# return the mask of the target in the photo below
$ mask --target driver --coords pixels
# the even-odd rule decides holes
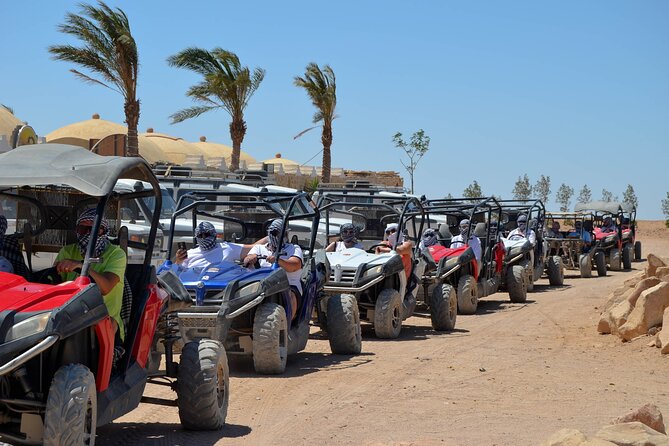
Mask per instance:
[[[615,224],[610,216],[608,216],[604,218],[603,223],[601,227],[601,232],[606,233],[615,232],[617,229]]]
[[[592,243],[592,239],[589,231],[585,230],[583,227],[582,221],[579,220],[575,222],[575,229],[568,233],[568,237],[575,237],[573,236],[580,237],[584,242],[583,252],[588,252]]]
[[[113,321],[114,331],[118,331],[121,340],[124,340],[125,332],[121,316],[121,312],[123,292],[123,281],[127,262],[125,252],[119,247],[109,242],[107,235],[108,231],[108,224],[106,220],[102,219],[96,240],[93,256],[100,259],[100,263],[90,263],[89,275],[99,287],[109,314]],[[65,282],[73,280],[80,274],[74,270],[82,268],[84,259],[91,235],[92,227],[96,217],[96,209],[92,208],[83,212],[79,217],[76,223],[76,232],[77,242],[63,247],[58,254],[55,260],[54,266]]]
[[[533,246],[536,242],[536,236],[535,231],[527,227],[527,216],[524,214],[520,214],[517,219],[517,228],[513,230],[509,233],[508,240],[518,240],[522,238],[527,238]]]
[[[386,226],[384,233],[384,239],[375,250],[376,254],[387,253],[391,251],[395,245],[394,249],[401,257],[407,279],[410,278],[412,270],[413,254],[414,243],[409,240],[405,240],[404,234],[398,233],[398,223],[391,223]]]
[[[547,236],[553,238],[564,238],[563,234],[560,231],[560,223],[557,221],[553,221],[551,228],[548,231]]]
[[[291,320],[295,318],[297,312],[298,304],[302,294],[302,287],[301,280],[303,261],[303,255],[300,246],[284,242],[286,238],[286,234],[280,234],[283,223],[282,219],[278,218],[273,220],[267,229],[267,243],[258,243],[253,245],[243,262],[245,266],[252,267],[257,261],[261,267],[271,267],[276,260],[277,264],[286,271],[290,287],[291,307],[292,311]],[[281,251],[277,261],[275,255],[280,248]]]
[[[0,271],[12,273],[20,275],[27,279],[29,276],[29,272],[19,246],[18,241],[15,235],[5,235],[8,225],[7,219],[4,215],[0,215],[0,257],[3,265]]]
[[[224,241],[222,242],[217,242],[217,232],[212,223],[205,221],[198,224],[194,232],[197,246],[187,251],[184,249],[177,250],[176,254],[175,263],[179,265],[184,269],[193,268],[200,268],[204,269],[213,264],[217,264],[223,262],[232,262],[243,259],[246,256],[253,245],[232,243]],[[258,243],[267,239],[263,238]]]
[[[336,241],[329,244],[326,248],[326,252],[339,252],[346,249],[355,248],[362,249],[363,247],[361,243],[357,239],[359,232],[359,228],[350,223],[346,223],[340,226],[340,241]]]
[[[469,238],[467,240],[467,233],[470,227],[470,219],[462,219],[459,225],[460,234],[452,238],[450,248],[456,248],[467,245],[472,248],[477,261],[480,262],[482,252],[480,239],[471,231],[469,234]]]

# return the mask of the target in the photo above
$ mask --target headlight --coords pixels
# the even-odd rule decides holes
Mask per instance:
[[[245,286],[241,288],[237,291],[236,296],[238,298],[244,298],[252,295],[257,294],[261,287],[261,283],[258,281]]]
[[[363,278],[366,277],[373,276],[379,274],[381,274],[383,270],[383,265],[381,265],[370,268],[363,272]]]
[[[51,312],[45,312],[31,317],[16,324],[10,328],[7,334],[6,339],[7,342],[18,339],[30,336],[44,331],[51,315]]]
[[[611,235],[612,236],[608,236],[605,238],[605,242],[607,243],[610,243],[614,241],[615,236]]]
[[[459,260],[458,257],[453,257],[455,258],[448,259],[444,264],[444,268],[449,268],[457,264],[458,260]]]

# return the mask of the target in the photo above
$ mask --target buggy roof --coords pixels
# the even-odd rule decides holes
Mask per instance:
[[[589,210],[609,213],[616,214],[622,209],[623,213],[624,212],[630,213],[634,211],[633,206],[627,203],[616,202],[600,201],[594,201],[586,203],[577,203],[575,206],[575,211]]]
[[[150,167],[143,158],[135,157],[101,156],[77,146],[47,143],[21,146],[0,155],[0,187],[63,185],[69,186],[91,196],[103,196],[112,192],[119,177],[140,180],[155,183]]]

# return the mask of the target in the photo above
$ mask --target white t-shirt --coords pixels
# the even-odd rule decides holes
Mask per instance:
[[[349,248],[346,247],[345,242],[341,241],[337,241],[335,245],[335,252],[339,252],[343,251],[347,249],[355,248],[362,249],[363,245],[362,244],[358,242],[351,247]]]
[[[527,238],[533,246],[536,242],[536,235],[534,231],[530,229],[524,234],[519,230],[521,229],[516,228],[510,232],[507,238],[510,240],[518,240],[522,238]]]
[[[224,242],[220,242],[213,249],[203,252],[199,246],[196,247],[187,251],[187,257],[181,265],[185,268],[207,268],[209,265],[224,262],[234,262],[235,260],[239,260],[242,252],[243,246],[239,244]]]
[[[283,249],[285,254],[280,256],[281,259],[288,259],[291,257],[298,257],[302,263],[303,259],[302,249],[297,245],[291,244],[284,244]],[[302,269],[301,268],[294,272],[286,272],[288,278],[289,284],[294,286],[302,293],[301,277],[302,273]],[[258,244],[253,246],[249,252],[249,254],[254,254],[260,256],[270,256],[274,253],[269,249],[267,244]],[[259,263],[261,267],[270,267],[273,265],[265,259],[259,259]]]
[[[467,245],[472,248],[472,250],[475,256],[476,260],[480,262],[481,258],[482,250],[480,240],[476,235],[470,235],[469,243]],[[457,248],[465,245],[464,241],[464,237],[461,233],[460,235],[454,236],[451,240],[450,248]]]

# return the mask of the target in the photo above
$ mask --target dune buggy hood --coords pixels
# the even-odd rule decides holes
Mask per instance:
[[[149,166],[143,158],[134,157],[101,156],[80,147],[68,145],[49,143],[21,146],[0,155],[0,187],[52,185],[52,184],[67,185],[91,196],[103,196],[112,192],[118,178],[122,176],[155,183]]]
[[[10,311],[27,312],[45,311],[59,307],[83,288],[73,282],[68,282],[58,285],[50,285],[34,283],[30,283],[20,276],[8,273],[0,273],[0,312]]]
[[[340,265],[343,267],[356,268],[362,264],[368,264],[369,266],[382,265],[386,263],[391,258],[397,254],[394,250],[388,253],[378,254],[367,253],[366,251],[356,248],[350,248],[343,251],[337,252],[327,252],[327,258],[331,266]]]
[[[251,281],[262,280],[274,271],[269,268],[263,268],[255,270],[251,270],[231,262],[223,262],[218,264],[212,265],[204,269],[194,268],[189,269],[181,273],[179,277],[183,284],[188,289],[197,288],[199,284],[203,284],[207,288],[224,288],[231,282],[235,280],[246,281]]]

